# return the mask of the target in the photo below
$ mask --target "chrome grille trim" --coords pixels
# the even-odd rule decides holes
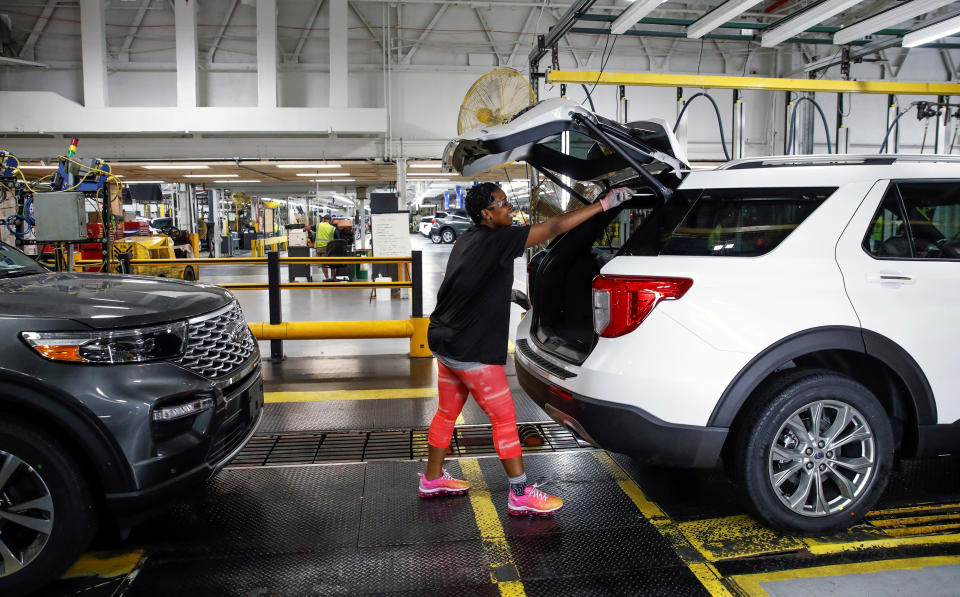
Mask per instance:
[[[180,366],[210,378],[219,378],[235,373],[259,349],[246,323],[238,303],[234,301],[225,307],[204,315],[189,319],[187,347],[183,355],[175,361]]]

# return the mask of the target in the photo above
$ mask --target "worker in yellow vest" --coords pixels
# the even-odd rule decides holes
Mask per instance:
[[[316,227],[315,238],[315,244],[317,256],[326,256],[326,247],[328,243],[336,238],[337,228],[331,224],[331,215],[323,215],[323,221]],[[322,267],[325,279],[329,279],[333,278],[332,272],[332,268]]]

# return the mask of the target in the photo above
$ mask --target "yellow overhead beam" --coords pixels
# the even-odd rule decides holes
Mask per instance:
[[[600,72],[553,70],[547,72],[546,83],[584,84],[683,87],[695,88],[746,89],[776,91],[855,93],[943,96],[960,95],[960,84],[950,83],[916,83],[881,81],[853,81],[724,76],[645,73]]]

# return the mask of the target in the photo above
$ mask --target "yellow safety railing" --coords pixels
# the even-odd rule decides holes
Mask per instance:
[[[282,340],[386,338],[410,338],[410,357],[432,357],[427,341],[428,318],[422,315],[422,253],[415,250],[411,256],[377,257],[342,256],[334,257],[280,257],[274,251],[267,257],[129,260],[129,266],[210,265],[267,265],[269,282],[225,284],[219,286],[232,290],[269,290],[271,322],[249,322],[249,327],[257,340],[271,340],[271,359],[278,360],[283,359]],[[281,322],[279,290],[286,289],[328,288],[343,289],[378,289],[411,288],[412,314],[408,320],[349,321],[323,322]],[[342,265],[363,263],[386,264],[411,264],[411,279],[386,282],[354,282],[280,283],[279,266],[299,264],[316,265]],[[75,260],[75,266],[100,265],[100,260]]]
[[[265,254],[265,246],[278,247],[282,244],[284,250],[287,249],[288,237],[286,236],[279,236],[281,237],[276,237],[260,239],[254,239],[251,243],[251,251],[253,257],[263,257]]]

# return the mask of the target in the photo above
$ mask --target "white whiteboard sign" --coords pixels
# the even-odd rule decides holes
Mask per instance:
[[[405,212],[399,213],[372,214],[372,228],[373,256],[378,257],[411,256],[411,250],[409,226],[409,215]]]

